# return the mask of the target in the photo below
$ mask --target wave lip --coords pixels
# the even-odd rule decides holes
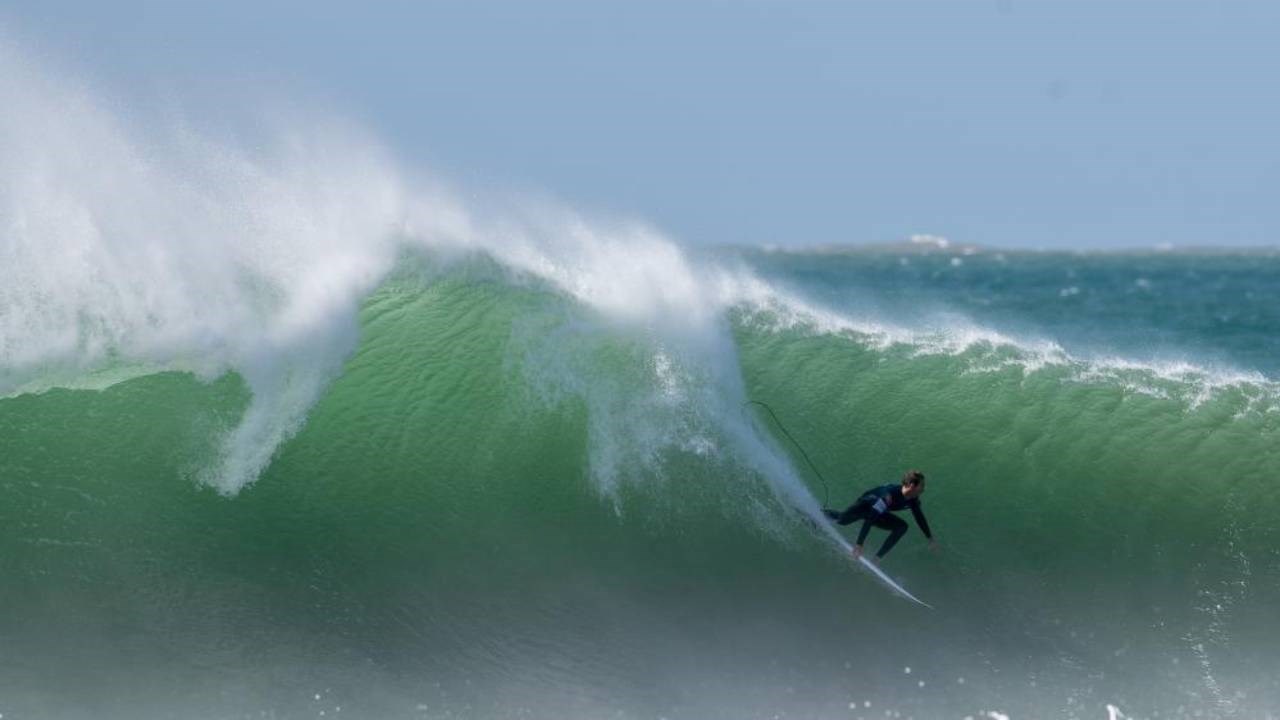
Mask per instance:
[[[1113,354],[1081,355],[1070,352],[1058,342],[1049,338],[1023,337],[982,326],[954,313],[936,317],[929,327],[910,327],[873,318],[856,318],[812,302],[796,294],[772,286],[762,280],[748,279],[741,286],[737,298],[753,322],[776,331],[789,330],[850,339],[862,346],[881,352],[897,351],[911,357],[950,356],[964,360],[966,372],[995,372],[1012,369],[1027,376],[1049,372],[1071,382],[1111,384],[1132,392],[1162,398],[1179,400],[1192,410],[1213,399],[1229,395],[1239,397],[1243,412],[1280,413],[1280,383],[1261,372],[1182,361],[1137,360]]]

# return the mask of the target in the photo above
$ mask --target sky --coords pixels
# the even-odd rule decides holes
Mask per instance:
[[[0,37],[8,35],[130,107],[175,104],[215,125],[251,113],[245,106],[286,98],[352,119],[381,139],[406,166],[426,169],[465,187],[546,194],[583,210],[640,218],[686,243],[800,246],[896,242],[921,233],[997,248],[1052,248],[1280,245],[1280,2],[1072,1],[620,2],[256,2],[180,3],[149,1],[8,0],[0,5]]]

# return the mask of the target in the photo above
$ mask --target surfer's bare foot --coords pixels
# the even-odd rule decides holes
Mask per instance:
[[[856,545],[852,548],[851,553],[854,559],[858,559],[862,556],[863,550],[861,546]]]

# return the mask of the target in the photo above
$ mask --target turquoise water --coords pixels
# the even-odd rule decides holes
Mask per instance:
[[[1280,470],[1280,256],[1273,254],[1039,254],[910,247],[845,252],[685,251],[667,241],[636,240],[545,249],[548,266],[508,249],[404,251],[295,336],[280,329],[308,301],[289,277],[260,272],[197,312],[164,271],[140,285],[99,278],[76,285],[78,298],[11,293],[5,320],[0,439],[0,712],[6,717],[742,718],[803,717],[1266,717],[1279,706],[1280,508],[1272,491]],[[933,555],[913,527],[883,567],[937,609],[916,610],[849,564],[836,538],[812,531],[803,518],[822,504],[839,506],[914,466],[930,477],[924,504],[942,549]],[[819,478],[769,417],[743,403],[766,401],[815,462]],[[50,340],[63,305],[81,319],[68,344]],[[184,304],[183,314],[132,311],[135,303]],[[174,338],[183,316],[202,332]]]

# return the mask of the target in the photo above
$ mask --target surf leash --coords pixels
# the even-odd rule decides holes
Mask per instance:
[[[829,486],[825,478],[818,469],[802,446],[789,432],[770,406],[761,401],[749,400],[745,404],[751,404],[758,405],[764,408],[772,418],[784,435],[795,445],[814,473],[822,482],[824,489],[824,498],[823,507],[829,506]]]

